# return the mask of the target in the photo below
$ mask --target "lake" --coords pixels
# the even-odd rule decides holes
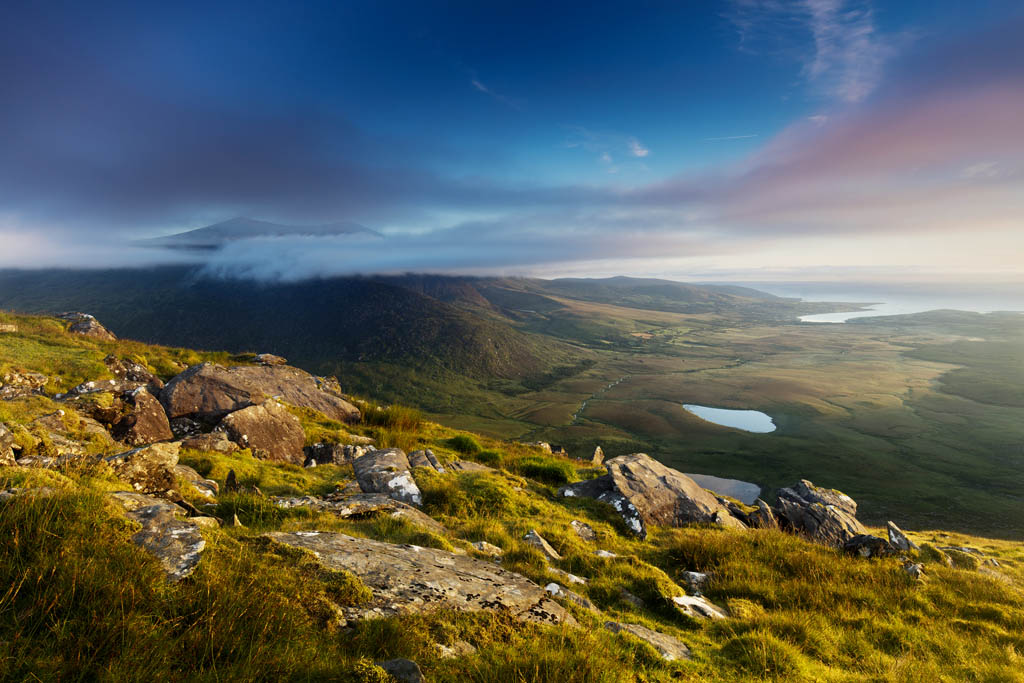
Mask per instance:
[[[723,478],[711,475],[707,475],[687,473],[687,475],[702,487],[723,495],[737,499],[745,504],[752,505],[760,495],[761,489],[758,485],[752,483],[739,480]]]
[[[723,426],[730,427],[754,433],[767,433],[775,431],[776,427],[771,417],[761,411],[714,408],[692,404],[683,404],[684,409],[702,419]]]

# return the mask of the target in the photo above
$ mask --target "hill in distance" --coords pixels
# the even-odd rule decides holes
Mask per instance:
[[[284,225],[245,217],[237,217],[229,220],[193,230],[152,239],[140,241],[140,244],[173,248],[200,249],[213,249],[229,242],[246,239],[291,236],[328,236],[361,234],[381,237],[381,234],[355,222],[337,222],[325,224],[305,226]]]

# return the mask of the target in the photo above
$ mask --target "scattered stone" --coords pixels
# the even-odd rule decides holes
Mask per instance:
[[[93,315],[77,312],[66,312],[56,317],[71,323],[68,328],[69,333],[77,334],[96,339],[107,341],[113,341],[117,339],[116,336],[99,323]]]
[[[627,633],[646,642],[655,648],[665,661],[687,660],[691,659],[691,653],[685,644],[672,637],[635,624],[626,624],[608,621],[604,627],[615,633]]]
[[[919,550],[919,546],[909,539],[901,529],[893,521],[887,521],[887,527],[888,537],[891,545],[901,551]]]
[[[144,493],[158,493],[173,489],[175,485],[175,467],[178,463],[180,444],[176,442],[167,442],[138,448],[105,458],[117,475],[132,485],[135,490]]]
[[[5,373],[0,379],[0,400],[11,400],[24,397],[43,394],[43,389],[49,381],[49,377],[40,373],[32,372],[22,372],[14,370]]]
[[[18,329],[17,325],[13,323],[0,323],[0,333],[17,333]]]
[[[200,554],[205,546],[198,524],[191,520],[181,520],[176,515],[181,511],[177,506],[154,497],[130,492],[118,492],[111,494],[126,510],[129,518],[141,523],[142,529],[132,536],[132,541],[155,557],[159,561],[171,582],[176,582],[192,573],[200,560]]]
[[[864,558],[891,556],[898,551],[887,541],[874,535],[864,534],[858,534],[845,542],[842,547],[845,552],[858,555]]]
[[[501,557],[504,551],[499,547],[484,541],[480,541],[471,543],[472,547],[479,552],[495,557]]]
[[[183,417],[212,421],[237,410],[264,403],[268,398],[277,397],[290,404],[319,411],[331,419],[347,422],[359,421],[361,415],[358,409],[340,396],[324,390],[325,384],[304,371],[287,365],[240,366],[228,368],[213,363],[206,363],[192,367],[170,380],[160,395],[160,399],[171,419]]]
[[[548,453],[552,453],[552,448],[550,444],[546,442],[534,442],[526,444],[540,449]]]
[[[375,663],[384,670],[399,683],[426,683],[426,680],[419,666],[411,660],[399,658]]]
[[[188,437],[182,440],[181,447],[185,449],[226,454],[230,454],[239,450],[239,446],[228,438],[227,434],[222,431],[215,431]]]
[[[185,417],[174,418],[169,420],[170,427],[175,439],[184,439],[202,434],[202,426],[198,421]]]
[[[563,487],[559,492],[566,497],[578,496],[589,497],[611,504],[619,513],[629,529],[640,538],[646,538],[648,524],[679,526],[692,523],[710,522],[739,527],[743,526],[741,522],[732,518],[727,509],[719,503],[715,497],[683,473],[667,467],[645,454],[638,453],[613,458],[603,463],[609,473],[601,477]]]
[[[689,590],[696,595],[700,595],[705,589],[710,579],[709,575],[705,573],[690,571],[683,571],[683,580]]]
[[[446,535],[447,531],[444,526],[418,509],[382,493],[361,493],[356,495],[324,498],[309,496],[288,498],[284,497],[274,498],[275,504],[283,508],[305,507],[330,512],[344,518],[365,516],[377,513],[386,513],[395,518],[405,519],[426,528],[439,535]]]
[[[576,520],[572,520],[570,524],[573,530],[580,539],[589,542],[595,542],[597,539],[597,533],[589,524]]]
[[[621,598],[635,607],[640,608],[646,608],[646,603],[642,599],[624,588],[620,590],[620,596]]]
[[[238,528],[244,528],[244,526],[241,522],[237,515],[237,513],[233,513],[233,518],[231,524],[231,526]]]
[[[175,475],[182,479],[188,481],[193,488],[202,495],[211,498],[215,498],[219,492],[219,486],[216,481],[202,477],[197,471],[187,465],[177,464],[173,469]]]
[[[723,619],[728,617],[727,613],[722,609],[714,605],[702,596],[688,596],[678,596],[672,598],[673,603],[685,614],[696,619]]]
[[[610,559],[618,557],[616,553],[601,549],[594,551],[594,555],[601,558]]]
[[[410,464],[413,468],[418,467],[426,467],[434,470],[442,474],[446,472],[445,468],[441,464],[437,457],[429,448],[425,450],[418,450],[409,454],[409,460]]]
[[[411,473],[411,469],[407,456],[400,448],[389,448],[371,452],[353,461],[353,467],[356,479],[362,491],[366,493],[385,493],[396,500],[418,506],[422,504],[422,495]]]
[[[233,469],[230,468],[225,480],[225,491],[229,493],[234,493],[239,491],[239,486],[236,475]]]
[[[567,455],[567,451],[563,446],[559,445],[551,444],[550,447],[550,453],[558,455]]]
[[[0,466],[15,466],[17,463],[14,454],[14,436],[11,431],[7,428],[5,424],[0,423]]]
[[[911,578],[917,581],[925,581],[924,565],[920,563],[915,563],[909,560],[903,563],[902,568]]]
[[[590,611],[596,612],[600,611],[593,603],[586,598],[553,582],[545,585],[545,590],[553,597],[561,598]]]
[[[231,440],[243,448],[250,448],[255,458],[276,462],[285,462],[302,465],[306,459],[303,450],[305,435],[299,420],[283,406],[275,401],[269,401],[260,405],[250,406],[227,415],[221,422],[220,426]]]
[[[273,366],[278,365],[285,365],[288,360],[280,356],[268,353],[261,353],[254,356],[254,361],[263,365]]]
[[[220,528],[220,521],[212,516],[198,516],[190,517],[189,520],[201,528],[212,529],[216,529]]]
[[[850,497],[837,491],[816,486],[808,480],[802,480],[795,485],[778,491],[778,506],[776,511],[781,523],[792,531],[803,534],[813,541],[839,548],[856,536],[866,534],[866,530],[855,517],[857,505]]]
[[[373,592],[375,598],[368,604],[344,608],[346,619],[353,620],[435,610],[473,611],[478,610],[506,610],[521,620],[542,623],[577,623],[563,607],[549,597],[542,588],[520,575],[503,569],[490,561],[412,545],[400,545],[348,536],[339,533],[308,531],[291,533],[273,532],[263,535],[277,542],[313,551],[327,568],[348,570],[359,577]]]
[[[548,571],[563,579],[568,583],[573,584],[585,585],[588,583],[587,579],[578,576],[565,571],[559,568],[551,566],[553,567],[548,567]]]
[[[604,453],[602,448],[599,444],[595,449],[591,461],[594,466],[601,466],[604,461]]]
[[[449,645],[437,644],[437,648],[439,652],[439,656],[444,659],[449,659],[471,655],[477,651],[475,647],[466,641],[458,640]]]
[[[447,470],[453,472],[488,472],[493,473],[498,471],[496,469],[475,462],[469,461],[456,460],[448,463]]]
[[[524,540],[529,544],[539,549],[548,560],[561,560],[562,556],[534,529],[532,529],[524,535]]]

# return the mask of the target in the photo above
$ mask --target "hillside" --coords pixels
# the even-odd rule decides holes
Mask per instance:
[[[0,493],[0,582],[0,678],[53,680],[109,678],[262,680],[308,678],[359,681],[689,681],[1022,680],[1024,552],[1018,544],[934,530],[892,531],[864,527],[855,518],[865,509],[837,491],[798,482],[772,506],[749,507],[708,492],[650,458],[609,452],[603,466],[555,455],[540,447],[465,433],[426,421],[415,410],[357,401],[353,414],[337,390],[273,359],[157,346],[113,338],[90,318],[53,319],[0,314]],[[334,420],[311,406],[343,410]],[[632,484],[624,489],[615,477],[628,471]],[[232,426],[253,419],[244,436]]]
[[[380,236],[380,234],[360,224],[349,222],[339,222],[319,225],[299,226],[285,225],[243,217],[238,217],[226,221],[180,233],[139,241],[140,245],[155,247],[201,249],[213,249],[233,241],[245,239],[293,236],[314,236],[318,237],[347,235]]]

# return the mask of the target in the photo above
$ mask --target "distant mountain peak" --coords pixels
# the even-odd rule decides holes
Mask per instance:
[[[378,236],[382,235],[371,229],[355,222],[343,221],[314,225],[285,225],[243,216],[240,216],[197,229],[143,241],[145,244],[177,248],[213,249],[231,241],[264,237],[293,236],[327,236],[360,234]]]

